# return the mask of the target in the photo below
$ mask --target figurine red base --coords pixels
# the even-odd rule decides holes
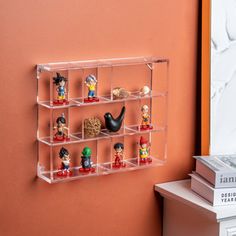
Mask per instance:
[[[142,164],[151,163],[152,161],[153,160],[149,157],[150,158],[140,158],[140,163]]]
[[[126,167],[126,164],[124,163],[113,163],[112,166],[114,168],[122,168]]]
[[[141,131],[150,130],[154,129],[153,128],[152,126],[148,125],[141,125],[140,128]]]
[[[66,141],[70,141],[70,138],[68,137],[54,136],[53,141],[60,141],[58,142]]]
[[[93,172],[91,173],[95,172],[95,168],[91,167],[92,168],[81,168],[83,167],[79,168],[79,172],[86,173]]]
[[[66,170],[59,170],[59,172],[57,174],[58,177],[65,177],[73,175],[71,174],[73,173],[69,170],[70,171]]]
[[[95,97],[87,97],[89,98],[85,98],[84,101],[86,103],[98,102],[99,100],[99,98]]]
[[[61,100],[58,99],[53,101],[53,105],[68,105],[69,103],[69,101],[65,99],[61,99]]]

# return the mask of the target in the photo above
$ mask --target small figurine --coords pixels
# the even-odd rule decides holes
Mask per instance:
[[[125,107],[123,106],[121,111],[118,117],[117,118],[113,118],[112,114],[110,113],[105,113],[104,117],[105,121],[105,126],[107,129],[108,130],[112,132],[117,132],[121,128],[122,122],[124,118],[125,112]]]
[[[91,156],[91,149],[89,147],[85,147],[82,152],[81,161],[81,163],[82,167],[80,168],[79,169],[80,172],[95,172],[95,168],[92,167]]]
[[[140,159],[140,163],[151,163],[152,161],[151,157],[149,156],[150,148],[148,141],[142,136],[141,136],[139,144],[140,145],[139,152]]]
[[[140,91],[140,95],[143,96],[148,95],[150,92],[150,88],[147,86],[145,86],[141,88]]]
[[[150,122],[149,107],[147,105],[143,105],[141,109],[142,113],[142,122],[140,128],[140,130],[147,130],[152,129],[152,125],[151,127]]]
[[[60,150],[59,154],[59,158],[60,158],[62,162],[61,163],[61,167],[59,168],[59,172],[56,174],[59,176],[64,176],[62,177],[71,176],[72,174],[72,173],[70,169],[70,156],[68,150],[63,147]]]
[[[57,130],[57,131],[54,136],[53,141],[69,141],[70,139],[66,133],[65,132],[66,129],[68,133],[68,128],[64,125],[66,125],[66,120],[63,112],[60,117],[58,117],[56,121],[57,125],[52,129],[56,130]]]
[[[85,83],[88,88],[88,98],[86,98],[85,97],[84,102],[97,102],[100,100],[96,97],[95,93],[97,82],[97,80],[95,76],[91,74],[90,75],[86,77],[85,82]]]
[[[55,77],[53,77],[54,83],[57,87],[56,92],[57,90],[58,95],[57,100],[54,100],[53,103],[55,105],[64,105],[69,103],[68,100],[67,101],[65,95],[67,92],[65,86],[65,85],[67,81],[68,80],[64,77],[59,74],[61,73],[55,73],[58,75]]]
[[[114,167],[112,168],[117,168],[124,167],[126,166],[124,162],[123,164],[122,161],[124,155],[123,150],[124,152],[124,145],[121,143],[117,143],[114,145],[115,153],[115,161],[112,166]]]

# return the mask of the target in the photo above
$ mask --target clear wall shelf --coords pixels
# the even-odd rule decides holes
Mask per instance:
[[[37,96],[38,110],[38,128],[37,132],[38,148],[38,159],[37,176],[49,183],[64,182],[92,176],[98,176],[164,165],[167,158],[167,128],[168,92],[168,82],[169,60],[164,58],[152,57],[125,58],[51,63],[37,65],[37,72],[38,92]],[[104,114],[109,111],[116,118],[119,114],[123,106],[126,108],[124,119],[121,128],[116,132],[111,132],[106,128]],[[98,134],[91,136],[86,133],[85,122],[90,118],[96,119],[100,121]],[[95,90],[96,100],[88,99],[88,89],[85,83],[86,78],[91,75],[95,76],[97,82]],[[84,169],[82,165],[81,153],[88,146],[92,154],[90,156],[91,168]],[[143,121],[141,108],[146,105],[149,109],[149,124],[148,128],[143,129]],[[116,153],[114,147],[118,143],[122,143],[124,147],[119,166],[115,161]],[[59,156],[62,149],[66,149],[69,153],[70,163],[66,169]],[[141,158],[141,138],[147,142],[148,158]],[[63,99],[59,87],[55,85],[55,78],[59,76],[65,80],[62,91]],[[58,118],[65,120],[63,128],[58,129]],[[118,96],[117,89],[122,95]]]

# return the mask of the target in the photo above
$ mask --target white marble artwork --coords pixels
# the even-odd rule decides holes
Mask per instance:
[[[236,0],[212,0],[211,37],[211,103],[210,150],[210,154],[236,154],[236,104],[235,106],[236,98]]]

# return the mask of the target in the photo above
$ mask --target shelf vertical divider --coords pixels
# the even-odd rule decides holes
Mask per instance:
[[[68,127],[67,134],[69,139],[70,135],[70,126],[71,128],[70,119],[70,107],[71,109],[70,105],[68,108],[67,106],[67,112],[66,116],[67,115],[66,119],[67,123],[67,129]],[[67,70],[67,98],[69,102],[70,99],[70,95],[69,97],[70,90],[69,92],[70,84],[70,70]]]
[[[114,98],[113,97],[113,88],[114,90],[113,83],[113,78],[114,74],[113,76],[114,70],[114,68],[111,64],[111,68],[110,83],[110,99],[112,102]]]
[[[53,163],[54,159],[53,161],[53,148],[54,147],[50,146],[50,179],[53,180],[54,178],[53,173],[54,175],[53,170],[53,165],[54,167]]]
[[[50,106],[53,106],[54,94],[54,85],[53,78],[55,74],[56,73],[50,72],[50,79],[49,77],[50,82],[49,80],[50,86]]]
[[[85,96],[85,91],[84,93],[85,89],[85,71],[86,70],[82,69],[82,101],[81,101],[83,104]]]

